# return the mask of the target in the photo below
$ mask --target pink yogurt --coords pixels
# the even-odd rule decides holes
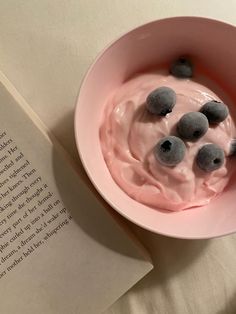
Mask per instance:
[[[131,197],[139,202],[155,208],[160,208],[175,211],[208,204],[210,200],[223,191],[227,184],[233,171],[233,166],[229,155],[231,139],[235,137],[235,125],[230,114],[225,121],[214,127],[210,127],[205,135],[195,143],[185,142],[187,149],[184,160],[175,167],[162,166],[154,157],[153,148],[162,137],[170,135],[176,135],[176,124],[184,113],[198,111],[205,102],[212,100],[221,100],[216,94],[204,85],[189,79],[178,79],[163,71],[156,73],[141,74],[123,84],[109,99],[107,103],[103,121],[100,130],[100,139],[103,155],[110,173],[118,185]],[[177,98],[176,104],[172,112],[166,116],[161,118],[148,113],[145,106],[145,99],[151,91],[162,86],[168,86],[176,92]],[[216,143],[224,150],[226,156],[224,165],[219,169],[210,173],[203,172],[195,165],[195,158],[200,147],[207,143]]]

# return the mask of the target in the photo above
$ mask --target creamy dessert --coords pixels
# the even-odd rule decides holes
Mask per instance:
[[[128,195],[139,202],[154,208],[176,211],[207,204],[225,188],[233,171],[233,165],[229,156],[231,152],[231,143],[236,133],[235,125],[227,107],[217,95],[205,86],[191,79],[192,73],[187,63],[187,72],[181,74],[177,67],[172,68],[171,73],[165,70],[154,73],[140,74],[125,83],[109,98],[105,108],[104,116],[100,130],[100,140],[103,155],[108,168],[114,180]]]

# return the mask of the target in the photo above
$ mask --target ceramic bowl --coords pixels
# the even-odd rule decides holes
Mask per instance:
[[[173,60],[178,56],[187,53],[196,57],[199,63],[204,63],[209,71],[213,73],[229,96],[236,101],[236,91],[235,87],[236,77],[236,59],[235,55],[236,47],[236,27],[219,21],[198,17],[177,17],[155,21],[139,27],[127,33],[108,46],[97,58],[90,68],[82,83],[76,106],[75,117],[75,134],[78,151],[84,167],[90,179],[103,198],[119,213],[134,223],[153,232],[173,237],[189,239],[199,239],[216,237],[236,232],[236,207],[234,203],[236,199],[236,177],[232,179],[228,186],[222,194],[211,201],[209,205],[178,212],[172,212],[157,210],[141,204],[128,196],[115,182],[111,176],[104,160],[100,146],[99,131],[107,98],[116,89],[126,80],[141,71]]]

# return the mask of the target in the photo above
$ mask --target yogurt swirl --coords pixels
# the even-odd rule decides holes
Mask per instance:
[[[176,125],[183,114],[193,111],[199,111],[203,104],[211,100],[222,101],[216,94],[206,87],[199,83],[189,79],[178,79],[166,73],[153,73],[141,74],[123,84],[108,100],[105,110],[104,117],[100,130],[100,140],[103,155],[108,168],[115,182],[131,197],[137,201],[154,208],[175,211],[208,204],[210,200],[223,191],[229,180],[233,170],[231,159],[226,157],[223,166],[219,169],[210,173],[203,172],[196,166],[195,159],[198,151],[204,144],[211,143],[218,144],[224,151],[226,156],[229,155],[231,141],[235,134],[235,125],[230,115],[217,126],[210,127],[205,135],[196,142],[185,142],[187,148],[184,160],[174,167],[166,167],[157,162],[153,153],[153,148],[162,137],[170,135],[176,135]],[[176,93],[177,97],[176,104],[172,112],[164,117],[158,117],[151,114],[146,110],[145,101],[148,94],[153,90],[163,85],[172,88]]]

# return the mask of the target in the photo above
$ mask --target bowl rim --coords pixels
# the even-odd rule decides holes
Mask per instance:
[[[235,28],[236,26],[234,24],[213,18],[209,17],[195,16],[190,16],[175,16],[158,19],[155,19],[149,22],[140,24],[139,26],[134,27],[118,36],[114,39],[106,44],[103,48],[90,63],[81,80],[78,91],[75,103],[74,118],[74,132],[77,151],[81,162],[86,173],[89,179],[97,191],[109,206],[118,213],[129,221],[140,227],[153,233],[173,238],[189,240],[199,240],[219,238],[220,237],[233,234],[236,232],[236,228],[234,231],[229,231],[218,233],[214,235],[208,236],[183,236],[178,234],[158,231],[154,228],[134,219],[118,208],[113,203],[106,194],[102,191],[93,178],[93,176],[87,166],[86,161],[81,150],[79,138],[77,134],[77,118],[80,107],[79,105],[80,101],[81,92],[96,63],[101,59],[104,53],[119,41],[123,38],[130,34],[137,31],[143,27],[150,26],[159,22],[162,23],[167,23],[168,21],[179,20],[194,21],[192,20],[200,21],[204,21],[207,23],[211,23],[222,24],[222,26],[226,26]]]

